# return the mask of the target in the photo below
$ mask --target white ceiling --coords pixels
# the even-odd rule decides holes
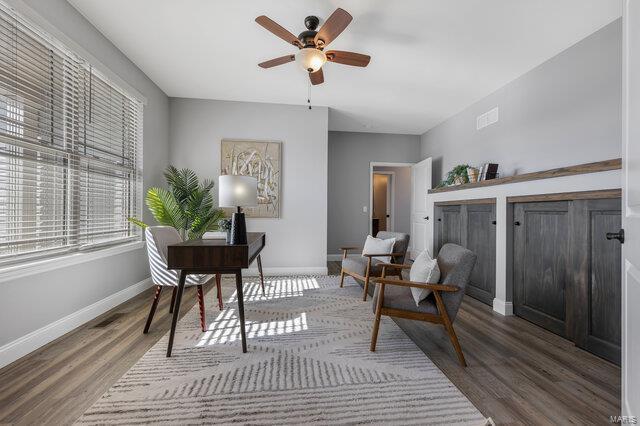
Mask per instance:
[[[258,67],[258,62],[295,52],[296,48],[271,34],[254,22],[254,18],[264,13],[296,35],[304,29],[304,16],[315,14],[323,20],[338,6],[353,14],[354,19],[347,29],[329,46],[333,49],[353,51],[372,55],[368,68],[358,68],[330,63],[324,66],[325,84],[311,88],[311,103],[330,107],[330,130],[420,134],[621,16],[621,0],[344,0],[338,1],[304,0],[182,0],[68,0],[169,96],[294,104],[306,104],[308,86],[306,73],[293,63],[266,70]]]

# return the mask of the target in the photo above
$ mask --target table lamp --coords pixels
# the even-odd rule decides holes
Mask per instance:
[[[257,179],[249,176],[233,175],[221,175],[219,178],[219,207],[232,207],[237,208],[237,212],[233,213],[231,228],[231,244],[247,244],[247,238],[245,216],[242,211],[242,207],[249,207],[257,205]]]

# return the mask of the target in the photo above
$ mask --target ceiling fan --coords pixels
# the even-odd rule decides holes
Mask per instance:
[[[255,21],[273,34],[299,48],[297,53],[276,58],[257,64],[263,68],[269,68],[294,61],[298,62],[309,74],[310,80],[313,85],[324,83],[322,67],[327,61],[352,66],[366,67],[369,63],[371,56],[352,52],[333,50],[325,51],[326,46],[341,34],[353,19],[349,13],[339,7],[333,12],[320,29],[316,31],[319,24],[319,18],[315,16],[307,16],[304,22],[307,30],[300,33],[297,37],[274,21],[264,15],[257,17]]]

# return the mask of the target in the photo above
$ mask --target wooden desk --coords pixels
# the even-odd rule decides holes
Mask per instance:
[[[184,288],[186,276],[190,274],[215,274],[218,280],[221,273],[235,274],[237,291],[238,307],[243,352],[247,352],[246,343],[243,296],[242,268],[248,268],[255,259],[258,265],[263,293],[264,293],[264,281],[260,253],[265,245],[265,233],[247,233],[247,244],[241,245],[226,244],[225,240],[213,239],[192,240],[177,244],[168,246],[168,254],[167,265],[168,269],[180,270],[180,277],[174,305],[172,322],[167,351],[167,357],[171,356],[176,326],[178,321],[180,304]]]

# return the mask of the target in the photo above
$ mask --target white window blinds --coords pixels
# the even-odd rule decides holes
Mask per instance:
[[[132,240],[141,238],[141,232],[127,221],[128,217],[141,217],[142,156],[142,103],[115,86],[97,72],[86,62],[32,26],[0,2],[0,264]]]

